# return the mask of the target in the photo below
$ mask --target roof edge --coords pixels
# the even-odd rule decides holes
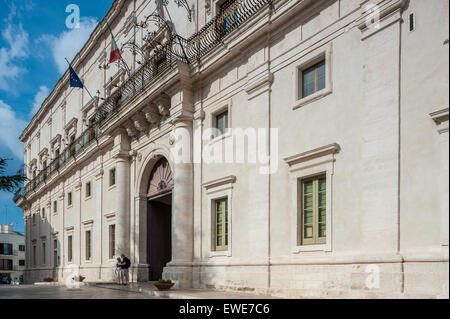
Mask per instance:
[[[115,0],[105,15],[91,33],[89,38],[78,53],[76,54],[71,63],[75,69],[85,58],[89,51],[90,47],[94,45],[97,42],[101,35],[103,35],[111,21],[115,19],[120,12],[127,1],[125,0]],[[54,86],[51,92],[41,105],[41,107],[21,134],[19,138],[22,143],[25,143],[25,141],[33,127],[37,124],[47,106],[52,102],[63,86],[69,79],[69,71],[67,70],[59,79]]]

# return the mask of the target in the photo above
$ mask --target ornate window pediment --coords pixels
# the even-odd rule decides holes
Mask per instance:
[[[441,110],[434,112],[430,114],[431,119],[436,123],[438,130],[439,133],[441,134],[445,133],[449,131],[449,108],[446,108]]]
[[[50,150],[53,155],[57,149],[61,149],[61,146],[62,136],[59,134],[55,136],[50,142],[51,149]]]
[[[43,148],[39,154],[40,163],[43,163],[47,161],[49,155],[48,150],[48,148],[44,148],[44,150]]]
[[[68,122],[64,129],[65,131],[65,135],[64,139],[66,143],[70,143],[70,140],[68,140],[74,136],[76,137],[77,131],[78,118],[74,118]]]
[[[126,71],[123,69],[119,69],[119,70],[115,75],[111,77],[104,87],[105,88],[106,96],[110,96],[121,84],[125,82],[126,76]]]

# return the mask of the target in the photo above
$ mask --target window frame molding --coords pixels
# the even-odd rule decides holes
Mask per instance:
[[[85,264],[92,264],[93,260],[94,257],[92,251],[93,253],[93,236],[92,236],[94,229],[94,220],[90,219],[83,222],[83,246],[84,256],[83,260]],[[91,257],[90,259],[86,259],[87,246],[86,245],[86,234],[88,231],[91,232],[91,240],[90,245],[91,245],[90,249]]]
[[[110,191],[116,188],[117,186],[117,171],[116,166],[112,166],[108,171],[108,191]],[[114,171],[114,184],[112,184],[112,174]]]
[[[295,62],[292,73],[294,78],[293,96],[294,102],[293,110],[298,109],[308,104],[323,98],[333,93],[333,83],[332,79],[333,73],[332,71],[333,67],[332,53],[333,55],[332,43],[331,42],[323,46],[312,51]],[[301,78],[303,72],[316,64],[321,62],[323,59],[325,62],[325,88],[306,97],[303,97],[303,84]]]
[[[289,167],[292,206],[291,213],[291,250],[293,254],[298,254],[302,252],[313,252],[318,251],[331,252],[333,247],[332,244],[333,225],[332,221],[333,203],[333,185],[335,156],[339,153],[341,149],[339,145],[335,143],[283,159]],[[301,234],[301,230],[303,217],[302,210],[302,196],[301,192],[302,188],[302,182],[313,177],[324,175],[326,176],[327,207],[326,209],[327,221],[327,235],[325,244],[311,245],[302,245]]]
[[[73,190],[67,192],[67,200],[66,205],[67,203],[67,209],[69,209],[73,208],[74,205],[73,192],[74,194]]]
[[[106,236],[106,255],[104,256],[104,260],[108,263],[115,262],[117,257],[118,250],[117,249],[117,236],[116,238],[117,232],[116,213],[114,212],[112,213],[107,214],[103,217],[105,218],[104,225],[104,229]],[[111,260],[110,256],[111,248],[110,227],[113,226],[114,224],[115,230],[115,254]],[[102,246],[103,248],[103,243]]]
[[[74,257],[75,257],[74,250],[74,238],[75,230],[73,226],[66,228],[66,235],[65,233],[66,240],[65,254],[64,258],[67,264],[70,265],[75,264]],[[69,237],[71,237],[71,251],[69,249]],[[70,260],[69,261],[69,256],[73,258]],[[69,255],[69,250],[72,253],[70,254]]]
[[[225,112],[228,112],[228,132],[221,135],[216,135],[216,131],[214,135],[211,135],[208,145],[212,145],[227,138],[231,136],[232,126],[232,101],[230,100],[223,103],[221,103],[211,109],[209,113],[209,122],[211,130],[218,130],[216,124],[217,116]]]
[[[232,258],[232,227],[233,191],[236,180],[236,176],[228,176],[223,178],[217,179],[203,184],[203,188],[205,189],[208,203],[207,226],[208,224],[209,226],[207,231],[209,240],[208,250],[209,250],[208,258],[225,257]],[[215,222],[215,205],[216,201],[226,199],[228,200],[228,250],[216,251],[215,238],[215,231],[216,227]]]
[[[85,186],[85,190],[84,188],[85,193],[84,200],[87,201],[88,201],[93,198],[93,187],[92,187],[93,185],[92,180],[87,180],[87,182],[86,180],[84,184]],[[87,187],[89,183],[89,186],[90,194],[88,197],[87,192]]]

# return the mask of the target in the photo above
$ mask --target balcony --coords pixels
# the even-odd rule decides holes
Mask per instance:
[[[157,48],[152,56],[142,65],[97,108],[94,116],[94,120],[90,127],[56,159],[34,179],[24,187],[24,191],[15,197],[16,204],[23,197],[35,190],[48,179],[55,172],[61,169],[70,159],[74,157],[89,145],[94,139],[98,139],[102,134],[100,128],[135,97],[176,67],[177,63],[181,62],[189,65],[195,62],[200,62],[202,58],[219,46],[225,39],[261,10],[270,4],[275,0],[228,0],[221,7],[218,14],[199,31],[187,40],[177,35],[172,35],[167,43]]]

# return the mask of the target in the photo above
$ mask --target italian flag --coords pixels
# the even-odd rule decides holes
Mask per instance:
[[[122,58],[121,54],[114,37],[111,31],[112,42],[111,44],[110,61],[108,62],[112,63],[117,61],[121,59]]]

